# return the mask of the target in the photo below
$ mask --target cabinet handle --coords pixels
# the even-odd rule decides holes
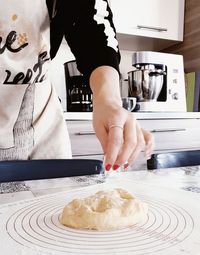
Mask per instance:
[[[139,29],[143,29],[152,30],[159,32],[165,32],[169,29],[165,28],[159,27],[154,27],[141,25],[137,25],[138,30]]]
[[[171,132],[182,131],[186,131],[186,129],[184,128],[171,128],[167,129],[157,129],[151,130],[152,133],[161,132]]]
[[[75,134],[79,135],[93,135],[96,133],[93,131],[81,131]]]

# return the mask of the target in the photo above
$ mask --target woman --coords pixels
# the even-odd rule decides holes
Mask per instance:
[[[71,149],[68,135],[60,104],[54,88],[49,81],[49,71],[50,60],[55,56],[63,37],[65,37],[76,59],[79,70],[87,77],[93,93],[93,123],[96,134],[100,141],[105,155],[105,170],[116,169],[122,164],[125,168],[134,162],[144,146],[147,158],[151,155],[153,147],[153,138],[150,133],[140,128],[133,115],[122,108],[119,87],[119,66],[120,56],[110,9],[106,0],[75,0],[71,1],[61,0],[35,0],[31,4],[26,0],[3,0],[0,16],[0,135],[0,160],[24,159],[71,158]]]

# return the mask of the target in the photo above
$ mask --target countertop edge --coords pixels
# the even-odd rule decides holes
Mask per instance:
[[[136,119],[200,119],[200,112],[134,112],[136,113],[132,113],[135,115]],[[65,120],[92,120],[92,112],[64,112],[64,116]]]

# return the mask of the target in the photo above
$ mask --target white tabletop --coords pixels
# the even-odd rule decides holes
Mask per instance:
[[[58,255],[67,254],[86,255],[90,254],[101,255],[109,254],[116,255],[144,255],[148,254],[157,255],[199,255],[200,247],[200,221],[199,217],[200,209],[200,166],[171,169],[166,169],[151,171],[112,172],[105,176],[104,174],[97,175],[33,181],[29,181],[17,183],[0,184],[0,233],[1,253],[5,255],[14,254],[22,255],[26,254],[35,255]],[[72,198],[86,196],[104,188],[109,189],[114,187],[126,189],[133,194],[147,202],[149,206],[148,219],[136,226],[119,230],[112,232],[99,232],[84,230],[79,230],[67,228],[61,225],[59,221],[59,216],[64,205],[69,202]]]

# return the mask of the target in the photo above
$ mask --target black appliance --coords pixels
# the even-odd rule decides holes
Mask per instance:
[[[81,74],[77,68],[77,65],[75,60],[74,60],[64,63],[65,73],[66,88],[67,98],[67,112],[92,112],[93,109],[92,104],[92,92],[88,83],[85,77]]]

